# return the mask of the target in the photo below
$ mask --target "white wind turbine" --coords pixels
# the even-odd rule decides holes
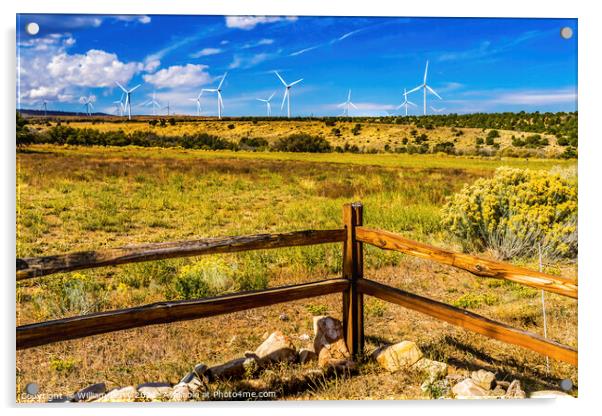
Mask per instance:
[[[344,110],[342,115],[348,117],[349,115],[350,106],[357,110],[358,109],[355,105],[355,104],[351,102],[351,89],[349,89],[348,94],[347,100],[344,102],[338,105],[338,107],[344,107]]]
[[[124,107],[123,100],[125,95],[126,94],[122,93],[121,98],[112,102],[116,107],[115,112],[116,114],[119,113],[119,116],[123,116],[125,112],[125,105]]]
[[[139,84],[129,90],[122,86],[119,82],[115,81],[115,84],[120,87],[125,95],[125,98],[124,109],[127,109],[128,115],[128,119],[131,120],[131,95],[135,90],[141,86],[141,84]]]
[[[79,103],[84,105],[86,114],[91,117],[91,111],[94,107],[92,103],[96,101],[96,97],[93,95],[89,95],[88,97],[84,97],[84,96],[80,97]]]
[[[415,88],[409,91],[407,94],[417,91],[422,88],[423,90],[423,99],[424,101],[423,106],[423,110],[425,116],[427,113],[427,90],[436,96],[441,100],[443,99],[428,85],[427,84],[427,80],[428,66],[429,62],[427,60],[424,74],[423,83]]]
[[[170,109],[171,109],[169,101],[168,101],[166,106],[162,108],[165,109],[167,110],[167,116],[171,115],[170,114]]]
[[[221,88],[224,81],[227,75],[227,72],[225,72],[217,88],[215,89],[204,89],[200,92],[202,93],[203,91],[210,92],[216,92],[217,94],[217,103],[218,115],[218,119],[221,119],[222,115],[222,111],[224,107],[221,93],[222,89]]]
[[[200,116],[202,111],[201,102],[200,98],[205,90],[201,90],[201,91],[197,97],[195,98],[189,98],[190,101],[196,102],[197,114],[197,116]]]
[[[152,99],[147,101],[141,105],[144,106],[152,106],[153,117],[154,116],[156,115],[156,109],[160,109],[162,107],[161,106],[156,100],[156,94],[154,90],[153,92]]]
[[[408,105],[411,105],[415,107],[417,105],[407,99],[408,91],[407,93],[405,87],[404,89],[404,94],[403,92],[404,100],[396,109],[401,109],[399,108],[405,107],[405,116],[409,115],[408,114]]]
[[[287,116],[289,119],[291,115],[290,100],[290,91],[291,87],[297,84],[303,80],[303,78],[300,79],[293,82],[289,84],[287,84],[277,71],[274,71],[284,86],[285,87],[285,91],[283,96],[283,100],[281,106],[281,111],[284,106],[285,100],[287,103]]]
[[[271,94],[269,98],[265,99],[261,99],[257,98],[258,101],[264,102],[266,103],[267,111],[267,116],[270,117],[271,115],[271,106],[270,101],[271,101],[275,94],[275,92]]]

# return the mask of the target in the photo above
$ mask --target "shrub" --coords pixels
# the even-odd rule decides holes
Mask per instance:
[[[253,151],[261,149],[266,149],[269,145],[268,141],[263,138],[258,138],[242,137],[239,142],[239,148],[243,150],[251,150]]]
[[[498,130],[490,130],[487,135],[487,139],[494,139],[500,137]]]
[[[541,243],[545,255],[549,258],[561,257],[575,258],[577,254],[577,177],[567,177],[555,172],[524,170],[504,167],[498,169],[492,179],[479,179],[471,185],[466,185],[461,191],[450,198],[443,209],[443,226],[460,239],[465,250],[483,250],[489,247],[499,258],[506,259],[517,256],[534,256],[537,252],[538,243]]]
[[[229,129],[234,129],[235,127],[235,125],[233,124],[228,124],[227,127]]]
[[[284,138],[279,139],[273,146],[273,149],[277,151],[292,152],[302,152],[319,153],[332,152],[332,147],[328,141],[321,137],[301,133],[299,134],[294,134]]]

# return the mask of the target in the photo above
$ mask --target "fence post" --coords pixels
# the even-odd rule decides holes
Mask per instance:
[[[363,248],[362,243],[357,241],[355,237],[355,227],[363,225],[363,207],[361,203],[354,203],[343,205],[343,221],[346,231],[346,237],[343,249],[343,278],[350,280],[349,289],[343,293],[343,324],[346,344],[353,357],[357,357],[357,355],[363,353],[364,344],[363,311],[363,295],[357,291],[357,280],[363,278]]]

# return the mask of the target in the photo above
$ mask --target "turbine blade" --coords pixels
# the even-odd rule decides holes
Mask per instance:
[[[442,99],[430,86],[426,85],[426,87],[429,91],[440,99],[442,100]]]
[[[220,89],[228,73],[229,72],[225,72],[217,88],[218,89]]]
[[[282,102],[281,106],[281,110],[283,109],[286,99],[288,95],[288,91],[290,91],[287,89],[289,88],[285,89],[285,93],[284,93]]]
[[[407,104],[411,105],[415,107],[418,106],[412,102],[408,101],[407,100]]]
[[[358,106],[357,108],[356,105],[354,103],[350,102],[350,104],[354,109],[358,110]]]
[[[140,84],[137,85],[128,91],[131,93],[137,89],[142,85]]]
[[[428,69],[429,61],[427,60],[425,69],[424,78],[424,84],[426,84],[427,78]]]
[[[348,102],[344,102],[339,104],[338,103],[337,107],[342,107],[346,105],[347,103]]]
[[[348,96],[347,100],[350,101],[351,99],[351,89],[349,89]]]
[[[120,87],[123,91],[125,93],[127,93],[127,91],[118,81],[114,81],[116,85]]]
[[[287,86],[286,82],[284,80],[277,71],[274,71],[277,76],[285,87]]]
[[[221,108],[224,109],[224,106],[222,96],[220,92],[218,90],[218,101]]]
[[[290,84],[289,86],[292,86],[299,83],[303,80],[303,78],[298,80],[297,80]]]
[[[423,85],[420,85],[411,90],[406,93],[406,95],[408,95],[414,92],[419,90],[419,89],[423,87]]]
[[[270,96],[267,101],[269,101],[267,102],[271,101],[271,99],[272,99],[276,92],[273,92]]]

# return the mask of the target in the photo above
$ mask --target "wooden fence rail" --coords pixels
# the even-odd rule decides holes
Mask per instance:
[[[131,308],[104,312],[19,326],[16,333],[17,349],[23,349],[55,342],[85,337],[93,335],[150,325],[202,318],[230,313],[302,299],[342,292],[348,288],[350,281],[340,278],[303,284],[256,291],[243,292],[210,298],[205,298],[197,300],[162,302]]]
[[[128,246],[104,250],[79,252],[60,255],[17,259],[17,280],[43,276],[55,273],[137,262],[202,255],[288,247],[343,242],[346,237],[345,229],[339,230],[309,230],[277,234],[261,234],[242,236],[200,239],[189,241],[184,241]]]
[[[525,268],[461,253],[457,253],[407,239],[399,235],[390,232],[363,227],[356,227],[356,235],[358,240],[386,250],[392,250],[462,269],[480,277],[504,279],[525,285],[574,298],[578,297],[577,283],[571,279],[547,274]]]
[[[482,277],[504,279],[574,298],[578,297],[577,282],[563,277],[549,275],[525,268],[442,249],[410,240],[396,234],[363,226],[363,206],[358,203],[343,206],[343,229],[327,230],[311,230],[277,234],[262,234],[142,245],[42,257],[17,259],[17,281],[60,272],[170,258],[329,243],[343,243],[342,278],[194,300],[162,302],[136,307],[19,326],[16,330],[17,349],[25,349],[51,343],[144,326],[202,318],[308,298],[338,293],[342,293],[343,323],[346,343],[351,353],[355,356],[364,352],[364,327],[363,296],[368,295],[412,309],[449,323],[504,342],[524,347],[544,355],[576,365],[578,354],[576,349],[453,306],[366,279],[363,275],[363,243],[370,244],[383,249],[396,251],[452,266]]]

